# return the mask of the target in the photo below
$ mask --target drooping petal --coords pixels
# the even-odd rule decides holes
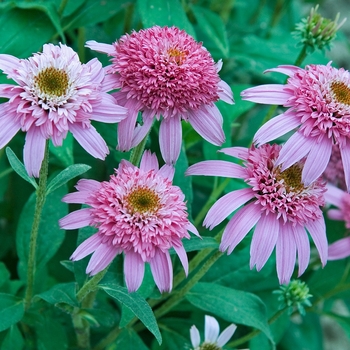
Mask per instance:
[[[307,267],[309,263],[310,257],[310,245],[308,237],[304,227],[300,225],[296,225],[291,227],[294,235],[294,239],[296,246],[298,254],[298,262],[299,266],[298,273],[298,277],[302,274],[303,274]]]
[[[329,210],[328,210],[327,214],[330,219],[340,221],[344,221],[344,215],[341,210],[335,209],[331,209]]]
[[[310,221],[305,225],[313,240],[319,253],[321,261],[323,266],[325,265],[327,261],[328,249],[328,245],[327,241],[325,224],[323,216],[320,217],[320,218],[314,221]]]
[[[88,191],[90,192],[98,190],[101,186],[101,183],[95,180],[91,179],[80,179],[75,187],[77,190],[82,191]]]
[[[14,56],[6,54],[0,54],[0,69],[6,74],[7,74],[13,79],[17,82],[14,78],[18,75],[13,73],[16,72],[20,65],[20,59],[19,59]]]
[[[227,83],[222,80],[220,80],[220,81],[218,84],[218,93],[220,100],[221,100],[227,103],[232,104],[234,103],[233,95],[232,91],[230,87]]]
[[[277,72],[288,75],[288,76],[292,76],[297,72],[301,70],[301,68],[296,66],[290,65],[280,65],[276,68],[268,69],[264,71],[264,73],[271,72]]]
[[[113,45],[109,44],[99,43],[93,40],[90,40],[85,43],[85,47],[87,47],[95,51],[103,53],[108,53],[106,54],[111,55],[115,53],[115,48]]]
[[[254,143],[258,146],[276,139],[299,126],[301,123],[300,118],[293,113],[288,111],[284,113],[271,119],[261,126],[254,136]]]
[[[70,125],[70,130],[74,137],[83,148],[90,154],[94,157],[99,159],[104,160],[106,156],[109,152],[107,145],[105,141],[92,125],[88,128],[84,128],[76,123]]]
[[[336,260],[345,258],[349,256],[350,256],[350,237],[346,237],[335,242],[328,246],[328,260]]]
[[[131,250],[125,253],[124,264],[124,273],[126,285],[129,292],[133,292],[137,290],[140,286],[142,282],[144,275],[145,264],[140,255]]]
[[[224,231],[219,249],[223,252],[228,249],[228,254],[230,254],[233,250],[243,239],[253,227],[261,217],[261,212],[260,207],[254,204],[255,203],[250,203],[239,210],[229,222]]]
[[[7,145],[8,143],[20,129],[21,127],[20,123],[20,119],[16,119],[14,114],[5,112],[5,114],[2,114],[0,120],[0,149]]]
[[[227,148],[224,148],[218,151],[219,152],[226,154],[230,156],[244,160],[246,160],[248,157],[249,152],[248,148],[244,147],[231,147]]]
[[[251,188],[247,188],[230,192],[225,195],[215,202],[215,204],[211,207],[206,216],[203,223],[207,228],[212,229],[226,219],[228,215],[247,202],[254,197],[254,193]]]
[[[184,269],[186,277],[188,274],[188,260],[186,252],[183,246],[184,245],[178,246],[174,245],[173,247],[177,254],[179,258]]]
[[[198,237],[201,238],[201,237],[198,232],[197,228],[189,221],[186,227],[187,230],[194,234]]]
[[[25,141],[24,150],[23,152],[24,164],[29,176],[39,177],[41,167],[45,152],[46,144],[46,139],[42,135],[39,128],[33,127],[27,131]]]
[[[91,194],[90,192],[86,191],[79,191],[77,192],[69,193],[62,198],[62,202],[69,203],[81,204],[85,204],[88,198]]]
[[[279,280],[280,284],[288,284],[292,275],[294,269],[296,257],[296,246],[293,233],[292,225],[288,223],[280,226],[280,234],[276,243],[276,255],[277,273]]]
[[[138,124],[134,130],[134,131],[131,143],[131,146],[132,148],[136,146],[146,137],[150,130],[152,126],[153,122],[153,117],[151,118],[147,118],[143,117],[143,122],[142,126]],[[144,112],[143,115],[145,114]]]
[[[199,347],[200,343],[200,334],[196,326],[194,324],[190,329],[190,335],[192,346],[195,348]]]
[[[285,90],[285,86],[280,84],[266,84],[258,86],[249,88],[241,92],[242,100],[248,100],[252,102],[264,104],[283,105],[287,102],[288,99],[292,96],[291,93]]]
[[[240,165],[226,161],[216,160],[209,160],[207,161],[203,161],[190,166],[185,173],[187,175],[197,175],[212,176],[216,176],[234,178],[246,178],[246,169]]]
[[[216,343],[216,341],[219,335],[220,330],[218,321],[213,317],[208,315],[205,315],[205,342],[214,343]]]
[[[160,149],[162,157],[167,164],[175,164],[179,156],[181,150],[182,136],[182,128],[180,116],[175,116],[173,117],[169,117],[161,121],[159,132],[159,137]]]
[[[101,244],[102,236],[96,233],[81,243],[76,249],[71,256],[70,259],[74,261],[80,260],[90,254],[97,249],[100,244]]]
[[[167,179],[171,181],[172,181],[175,173],[175,169],[174,166],[166,164],[165,164],[159,169],[158,174],[158,175],[162,176],[162,177]]]
[[[339,147],[341,155],[343,166],[345,178],[345,182],[347,187],[347,192],[350,192],[350,142],[347,142],[346,145],[341,146]]]
[[[110,244],[100,244],[98,248],[95,251],[90,259],[90,260],[86,269],[86,273],[92,276],[105,269],[120,252],[120,249]]]
[[[311,148],[309,153],[306,159],[302,173],[302,180],[306,186],[310,185],[310,184],[318,179],[322,174],[328,165],[332,150],[332,140],[325,136],[322,139],[322,141],[316,144]]]
[[[101,94],[98,106],[99,107],[94,109],[92,115],[91,113],[90,119],[106,123],[117,123],[121,121],[127,117],[127,109],[117,104],[115,99],[111,95],[105,94]]]
[[[169,251],[163,252],[158,249],[153,257],[150,261],[150,265],[153,276],[156,284],[161,293],[164,292],[170,292],[172,288],[173,273],[172,269],[172,265],[169,253]]]
[[[231,325],[224,329],[224,330],[219,336],[216,342],[219,347],[223,347],[230,339],[234,333],[237,327],[235,324],[231,324]]]
[[[91,219],[90,208],[83,208],[70,213],[64,217],[59,220],[59,224],[62,229],[67,229],[65,230],[83,228],[81,227],[89,226],[91,222]]]
[[[159,170],[159,166],[157,156],[153,153],[152,153],[148,150],[146,150],[143,154],[142,158],[141,159],[139,168],[145,172],[147,172],[153,170],[157,172]]]
[[[260,271],[270,256],[276,244],[276,242],[280,233],[280,228],[281,224],[275,215],[271,214],[266,215],[262,215],[256,225],[253,236],[250,249],[250,266],[251,270],[255,264],[257,271]]]
[[[325,201],[338,207],[338,208],[342,206],[342,200],[344,196],[344,191],[328,183],[326,186],[327,190],[327,191],[324,196],[325,196]]]

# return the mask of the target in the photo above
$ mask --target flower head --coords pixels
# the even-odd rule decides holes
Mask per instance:
[[[212,316],[205,315],[205,339],[203,343],[200,342],[200,335],[198,330],[194,324],[190,330],[191,342],[194,349],[192,350],[221,350],[223,346],[227,343],[234,333],[237,327],[236,325],[232,324],[229,326],[219,335],[220,330],[218,321]]]
[[[277,271],[280,283],[288,283],[293,272],[297,251],[299,264],[299,276],[303,273],[308,265],[310,253],[309,241],[305,229],[309,232],[314,241],[319,252],[323,266],[327,259],[327,243],[324,219],[320,208],[324,203],[325,184],[320,178],[307,186],[301,182],[301,175],[303,167],[303,162],[298,162],[284,171],[277,163],[281,146],[266,144],[258,148],[251,148],[235,147],[223,149],[222,153],[242,159],[245,162],[243,166],[225,161],[204,161],[191,166],[187,171],[187,175],[201,175],[220,176],[243,179],[250,187],[230,192],[218,200],[209,211],[203,224],[211,229],[219,224],[229,215],[243,205],[229,222],[223,233],[220,250],[231,252],[255,225],[250,252],[250,267],[256,266],[258,271],[262,268],[276,245]]]
[[[6,103],[1,104],[0,115],[0,148],[4,147],[20,129],[26,133],[26,142],[24,148],[24,162],[29,175],[38,177],[44,154],[46,140],[50,138],[55,146],[60,146],[68,131],[70,131],[83,148],[93,156],[102,159],[109,153],[106,143],[91,124],[91,120],[113,123],[119,122],[126,117],[126,109],[118,105],[115,99],[106,92],[111,89],[101,64],[96,58],[84,65],[80,62],[77,54],[70,48],[65,45],[56,46],[52,44],[44,44],[42,53],[38,53],[27,59],[19,59],[13,56],[5,54],[0,54],[0,69],[19,85],[0,84],[0,96],[9,99]]]
[[[230,87],[220,79],[218,72],[222,65],[221,61],[215,64],[209,52],[184,31],[174,27],[154,27],[124,35],[112,45],[98,43],[94,41],[88,41],[86,46],[92,49],[112,56],[112,64],[109,68],[115,79],[115,87],[121,90],[114,94],[119,103],[129,108],[128,116],[118,127],[118,149],[125,151],[135,146],[147,135],[155,116],[158,120],[162,116],[160,127],[160,147],[163,158],[168,163],[174,163],[179,155],[182,137],[181,124],[181,119],[188,121],[203,138],[216,145],[221,145],[224,141],[224,134],[222,128],[223,118],[214,103],[220,99],[228,103],[234,103]],[[141,111],[143,123],[135,128],[139,111]]]
[[[329,65],[310,65],[303,69],[293,66],[280,66],[269,71],[281,72],[288,75],[289,77],[286,85],[271,84],[254,87],[242,92],[242,98],[253,102],[282,105],[288,108],[284,113],[270,120],[259,129],[254,138],[254,142],[259,145],[275,139],[296,128],[297,130],[284,145],[276,164],[282,164],[282,171],[306,156],[306,160],[302,175],[303,182],[308,185],[317,179],[324,172],[330,159],[333,144],[339,145],[344,168],[345,178],[348,190],[350,190],[350,142],[349,138],[350,124],[350,72],[344,69],[337,69]]]
[[[117,254],[125,252],[124,269],[126,284],[129,291],[134,291],[138,289],[143,279],[145,262],[149,263],[156,283],[161,292],[172,290],[172,265],[169,253],[169,248],[174,248],[180,259],[186,273],[188,272],[188,260],[181,239],[190,237],[187,230],[199,235],[196,228],[188,221],[184,197],[179,187],[171,185],[175,169],[171,166],[165,165],[159,169],[156,156],[147,151],[144,154],[139,168],[124,160],[120,164],[108,182],[98,182],[94,180],[80,180],[77,185],[78,192],[68,194],[63,198],[63,202],[86,204],[91,207],[78,210],[69,214],[60,220],[60,226],[64,229],[74,229],[86,226],[92,226],[98,228],[98,232],[82,243],[71,256],[71,260],[79,260],[94,252],[87,267],[86,271],[89,275],[94,275],[107,267]]]

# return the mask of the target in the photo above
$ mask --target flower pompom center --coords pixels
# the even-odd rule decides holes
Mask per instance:
[[[304,190],[304,185],[302,182],[302,168],[298,165],[300,164],[294,164],[294,165],[288,168],[282,172],[281,173],[277,173],[276,176],[277,180],[284,180],[284,184],[289,193],[291,191],[297,192],[300,192]]]
[[[168,56],[174,60],[176,64],[180,66],[185,60],[187,55],[186,54],[185,52],[177,48],[173,47],[174,48],[169,48],[167,51]]]
[[[34,84],[36,89],[39,90],[42,99],[53,97],[60,97],[65,95],[69,86],[69,78],[67,73],[63,70],[52,67],[48,67],[39,72],[37,76],[34,77]]]
[[[332,82],[330,86],[332,92],[336,100],[340,103],[350,106],[350,88],[344,82],[334,81],[336,82]]]
[[[159,208],[160,199],[158,195],[154,191],[149,188],[143,187],[138,187],[128,195],[125,199],[127,203],[128,208],[132,214],[137,213],[143,214],[146,213],[156,213]]]

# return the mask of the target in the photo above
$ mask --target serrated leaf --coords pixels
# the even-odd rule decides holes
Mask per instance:
[[[47,195],[58,188],[67,183],[67,182],[91,169],[91,166],[83,164],[73,164],[62,171],[55,177],[51,180],[47,187],[46,193]]]
[[[210,312],[230,322],[242,324],[256,328],[263,331],[273,344],[273,340],[267,320],[266,308],[263,302],[256,295],[222,286],[217,284],[209,283],[199,283],[194,286],[186,296],[186,299],[193,305],[205,311]]]
[[[30,177],[27,172],[24,165],[18,158],[14,152],[12,151],[10,147],[6,147],[6,154],[8,158],[8,160],[11,166],[16,173],[26,181],[33,185],[36,190],[38,186],[34,178]]]
[[[151,27],[155,25],[164,26],[175,26],[179,28],[184,30],[193,37],[196,38],[196,34],[191,24],[187,18],[186,14],[179,0],[137,0],[137,6],[138,10],[145,28]]]
[[[145,299],[135,292],[130,294],[127,289],[116,284],[112,283],[105,283],[98,286],[98,287],[105,291],[109,295],[130,309],[140,320],[146,327],[156,338],[159,344],[163,341],[154,315],[152,310],[148,304]]]
[[[24,304],[22,299],[9,294],[0,293],[0,333],[15,324],[21,320],[24,314]]]
[[[74,282],[70,282],[68,283],[63,283],[55,285],[49,290],[45,292],[38,294],[35,296],[44,300],[49,303],[54,305],[60,303],[65,303],[74,307],[78,307],[79,304],[76,298],[76,292],[77,284]]]

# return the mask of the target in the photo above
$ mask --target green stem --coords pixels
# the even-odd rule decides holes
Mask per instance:
[[[34,289],[35,278],[36,268],[36,256],[37,240],[41,216],[43,208],[46,198],[46,186],[48,173],[49,155],[49,145],[48,140],[46,142],[44,159],[43,159],[40,171],[39,178],[39,183],[38,187],[36,191],[36,200],[35,209],[32,227],[30,237],[28,260],[27,273],[27,287],[25,295],[25,306],[26,310],[30,307]]]
[[[88,323],[87,320],[83,319],[79,311],[81,311],[77,308],[72,316],[72,320],[75,332],[77,339],[77,345],[78,349],[84,349],[89,350],[90,348],[90,328]]]
[[[93,346],[92,350],[103,350],[117,338],[121,332],[121,329],[118,327],[116,327],[103,339],[94,347]]]
[[[108,265],[106,268],[95,275],[85,283],[81,289],[78,292],[76,296],[78,302],[82,302],[89,294],[90,293],[95,292],[96,289],[98,284],[102,279],[106,273],[108,269]]]
[[[132,149],[129,160],[133,165],[138,166],[142,157],[148,137],[148,133],[143,140],[135,147]]]
[[[59,7],[58,11],[58,15],[61,17],[66,6],[68,2],[68,0],[62,0],[62,1]]]

